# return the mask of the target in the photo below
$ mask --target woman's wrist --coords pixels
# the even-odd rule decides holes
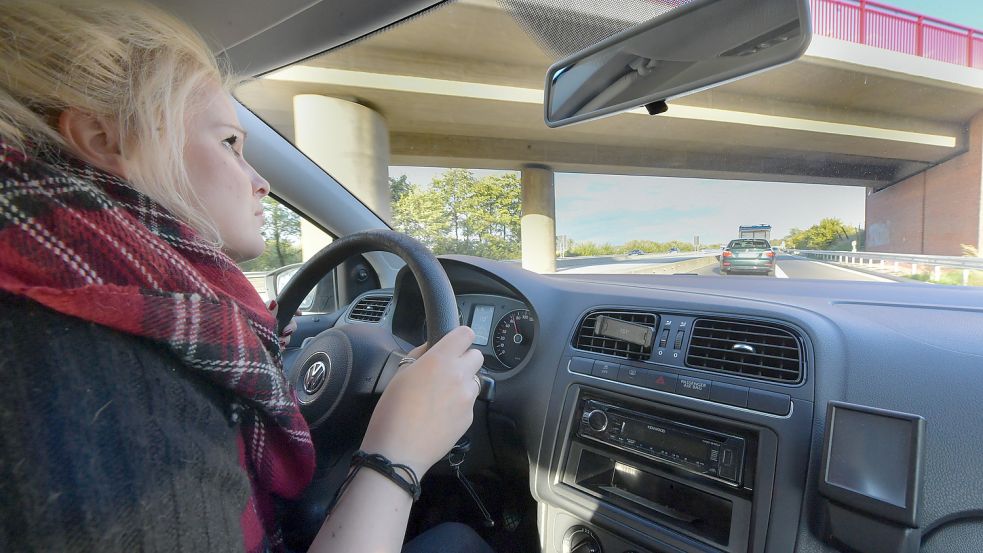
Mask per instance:
[[[363,470],[373,471],[385,477],[407,493],[414,501],[418,500],[422,492],[419,478],[413,469],[403,464],[395,463],[383,455],[376,453],[369,453],[359,450],[353,455],[351,466],[353,473]]]
[[[360,448],[361,451],[367,454],[378,454],[385,458],[395,465],[402,465],[410,469],[417,478],[422,479],[427,472],[431,468],[432,464],[416,460],[393,448],[387,448],[378,446],[374,446],[370,443],[363,442]]]
[[[369,432],[363,437],[359,450],[369,454],[377,454],[381,455],[393,463],[404,465],[408,467],[421,479],[429,470],[434,462],[422,459],[418,456],[411,453],[405,445],[401,444],[391,443],[391,440],[379,439],[378,432],[373,432],[371,427]]]

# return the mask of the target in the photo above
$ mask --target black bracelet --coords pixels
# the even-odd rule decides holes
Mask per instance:
[[[415,503],[420,497],[422,490],[418,477],[412,469],[406,465],[394,463],[381,454],[370,454],[360,450],[353,455],[349,474],[336,493],[328,508],[330,514],[358,472],[363,467],[367,467],[381,474],[397,485],[409,494]],[[409,477],[409,481],[400,475],[396,470],[403,470]]]

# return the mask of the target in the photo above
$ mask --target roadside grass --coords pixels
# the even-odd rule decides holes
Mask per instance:
[[[903,275],[905,278],[933,284],[954,285],[959,286],[963,285],[963,275],[962,270],[956,270],[954,271],[943,271],[939,281],[931,281],[931,272],[925,272],[914,275]],[[972,270],[969,273],[968,286],[983,286],[983,271]]]

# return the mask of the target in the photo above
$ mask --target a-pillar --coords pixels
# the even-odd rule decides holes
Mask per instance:
[[[294,113],[295,145],[385,221],[391,221],[391,196],[388,178],[389,154],[389,135],[385,120],[379,113],[352,100],[310,94],[296,95],[293,100]],[[301,244],[305,261],[331,241],[331,237],[303,218],[301,224]]]
[[[521,239],[523,268],[539,273],[554,273],[556,268],[555,192],[554,187],[554,171],[547,166],[531,165],[523,167],[521,173],[522,196]]]

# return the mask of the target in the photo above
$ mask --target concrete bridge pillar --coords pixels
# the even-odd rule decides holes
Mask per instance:
[[[521,235],[522,263],[523,268],[540,273],[552,273],[556,271],[556,242],[554,172],[550,167],[538,165],[523,166],[521,173],[522,195]]]
[[[293,107],[296,146],[384,220],[388,222],[392,216],[388,176],[389,158],[389,132],[384,118],[374,110],[350,100],[311,94],[294,96]],[[305,261],[330,241],[330,236],[305,219],[301,221],[301,242]]]
[[[980,248],[983,243],[983,111],[972,118],[968,127],[968,151],[879,191],[869,194],[866,201],[866,250],[871,251],[936,255],[962,255],[962,244]]]

